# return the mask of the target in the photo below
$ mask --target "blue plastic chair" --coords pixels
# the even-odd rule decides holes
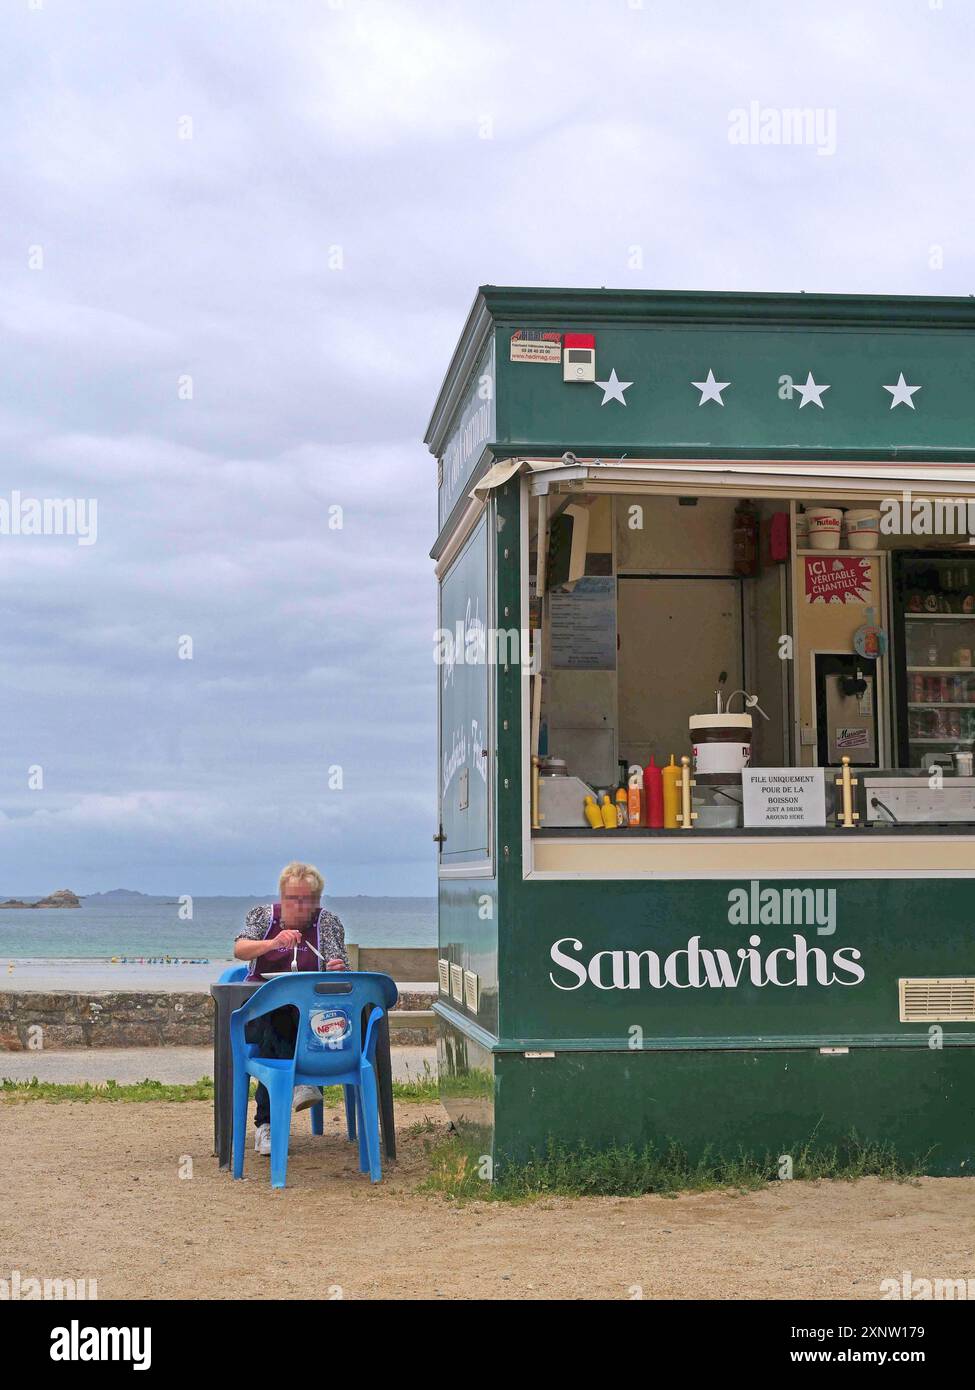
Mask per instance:
[[[382,1180],[378,1101],[374,1060],[379,1018],[399,999],[395,983],[386,975],[369,972],[289,972],[267,982],[231,1015],[230,1026],[234,1072],[233,1177],[238,1180],[243,1174],[249,1082],[251,1075],[268,1088],[271,1112],[271,1182],[273,1187],[285,1187],[294,1086],[342,1085],[345,1089],[347,1121],[350,1140],[358,1133],[360,1168],[375,1182]],[[245,1024],[253,1019],[290,1004],[298,1009],[299,1019],[294,1058],[286,1059],[257,1057],[256,1045],[245,1042]],[[323,1133],[322,1103],[313,1107],[313,1133]],[[363,1037],[363,1010],[372,1005]]]
[[[353,1142],[356,1138],[357,1125],[356,1120],[355,1093],[351,1087],[345,1086],[344,1090],[347,1131],[349,1140]],[[222,972],[218,979],[218,984],[235,983],[244,983],[249,975],[247,963],[229,967]],[[324,1108],[322,1103],[317,1103],[309,1109],[312,1134],[320,1136],[324,1133]],[[259,987],[263,982],[259,982]]]
[[[243,983],[246,979],[248,968],[247,964],[229,967],[222,972],[218,979],[217,983],[221,984],[230,983]]]

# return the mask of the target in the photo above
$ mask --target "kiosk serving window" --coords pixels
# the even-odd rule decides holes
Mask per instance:
[[[975,554],[964,537],[921,537],[882,530],[877,500],[804,494],[788,498],[579,488],[531,499],[528,565],[538,657],[530,700],[533,834],[706,835],[971,833],[975,825]]]

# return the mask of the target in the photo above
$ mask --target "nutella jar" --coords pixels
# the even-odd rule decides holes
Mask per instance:
[[[747,714],[709,714],[689,717],[689,726],[695,773],[708,774],[734,774],[749,766],[751,756],[752,716]]]

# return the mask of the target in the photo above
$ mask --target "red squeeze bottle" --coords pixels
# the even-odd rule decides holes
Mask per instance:
[[[645,817],[644,824],[651,828],[662,828],[664,824],[662,770],[656,766],[653,755],[643,773]]]

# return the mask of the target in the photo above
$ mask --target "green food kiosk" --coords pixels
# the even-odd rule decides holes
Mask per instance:
[[[504,288],[480,288],[436,401],[425,442],[437,460],[439,620],[435,643],[439,696],[439,1056],[442,1103],[497,1167],[560,1146],[678,1145],[687,1153],[789,1155],[808,1144],[881,1143],[931,1174],[970,1175],[975,1155],[975,299]]]

